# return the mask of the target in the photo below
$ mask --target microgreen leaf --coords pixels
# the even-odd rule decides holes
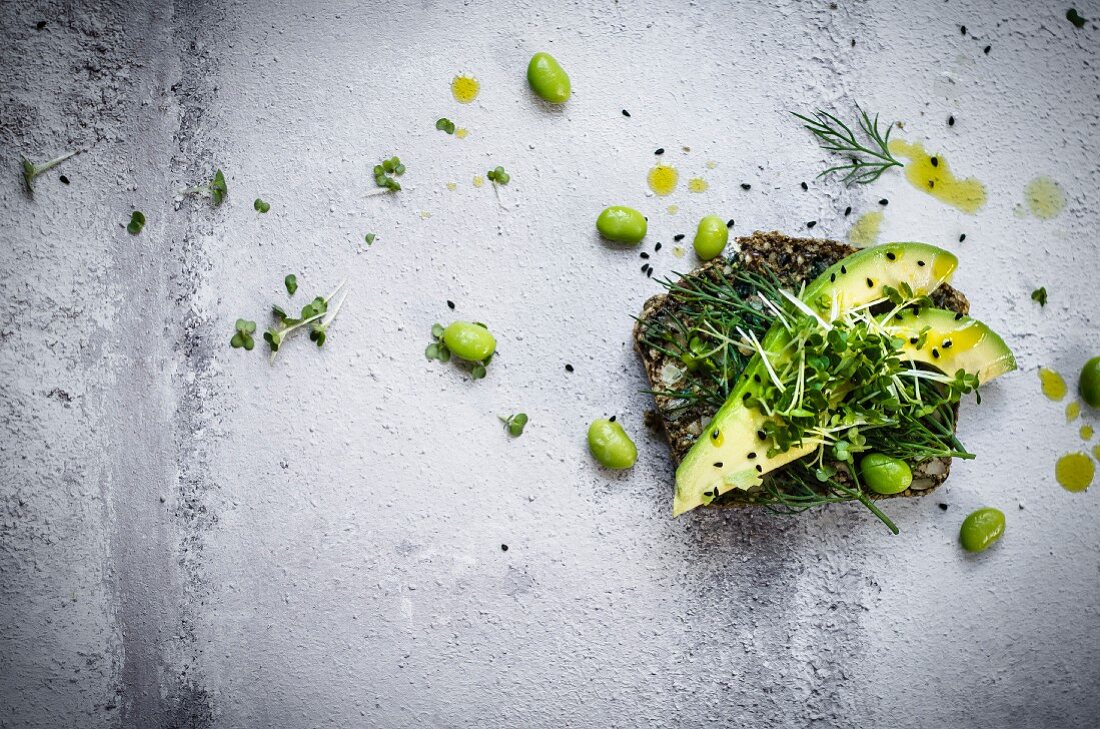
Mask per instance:
[[[489,170],[486,174],[487,178],[497,184],[502,185],[506,185],[510,180],[510,175],[508,175],[502,166],[498,166],[492,170]]]
[[[1079,29],[1083,27],[1087,21],[1087,19],[1079,15],[1078,11],[1072,7],[1066,13],[1067,20],[1072,23],[1075,27]]]
[[[367,233],[364,238],[365,242],[368,246],[372,245],[376,238],[376,233]]]
[[[256,330],[256,322],[243,319],[237,319],[235,325],[235,333],[231,339],[230,343],[233,348],[243,348],[248,351],[252,350],[254,346],[254,340],[253,335]]]
[[[128,232],[132,235],[136,235],[141,232],[146,222],[144,214],[139,211],[133,211],[130,221],[126,227]]]
[[[1047,292],[1044,286],[1034,290],[1031,294],[1031,299],[1039,303],[1041,307],[1045,307],[1047,300]]]
[[[528,421],[528,416],[524,413],[517,413],[507,417],[498,416],[503,423],[505,428],[512,437],[517,437],[522,435],[524,428]]]
[[[453,135],[455,131],[455,124],[446,118],[441,118],[435,123],[435,128],[437,129]]]
[[[80,152],[82,150],[77,150],[60,155],[53,159],[43,163],[34,163],[29,160],[25,156],[21,157],[21,166],[25,184],[28,193],[33,195],[34,187],[34,183],[37,177]]]
[[[193,187],[183,191],[183,194],[201,194],[210,196],[215,206],[220,206],[228,194],[226,181],[222,171],[219,168],[212,179],[207,183]]]
[[[288,274],[283,281],[288,294],[294,295],[298,288],[297,278],[295,274]]]
[[[256,198],[254,202],[254,209],[261,213],[267,213],[270,209],[270,204],[266,202],[259,198]]]
[[[470,371],[471,379],[477,380],[481,379],[485,377],[487,373],[486,367],[482,364],[476,364]]]

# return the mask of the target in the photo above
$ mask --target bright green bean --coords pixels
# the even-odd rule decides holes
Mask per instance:
[[[988,507],[973,511],[963,522],[960,529],[960,541],[964,549],[971,552],[980,552],[987,549],[1001,537],[1005,529],[1005,515],[1000,510]]]
[[[558,104],[563,103],[569,99],[571,94],[571,83],[568,75],[550,54],[540,51],[532,56],[527,69],[527,79],[533,91],[541,98],[550,103]]]
[[[462,321],[455,321],[445,328],[442,337],[444,343],[453,355],[471,362],[483,362],[495,352],[496,340],[484,325]]]
[[[597,220],[596,226],[600,234],[606,239],[617,242],[634,244],[640,242],[645,236],[647,232],[647,222],[645,218],[639,211],[623,206],[611,206],[602,211]]]
[[[1100,355],[1087,361],[1080,374],[1078,388],[1081,398],[1089,405],[1096,408],[1100,408]]]
[[[913,478],[909,465],[904,461],[879,453],[872,453],[863,457],[860,463],[860,471],[865,483],[875,492],[881,494],[895,494],[904,491],[911,485]]]
[[[700,221],[694,240],[694,248],[699,258],[705,261],[709,261],[722,253],[728,242],[728,229],[726,223],[716,216],[711,215],[703,217]]]
[[[596,460],[603,466],[613,469],[626,469],[634,465],[637,459],[637,448],[619,423],[608,419],[598,419],[589,426],[587,438],[589,450]]]

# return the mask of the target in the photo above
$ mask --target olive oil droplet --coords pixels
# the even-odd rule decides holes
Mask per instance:
[[[1080,416],[1081,406],[1079,402],[1074,401],[1067,404],[1065,411],[1066,419],[1066,423],[1072,422]]]
[[[1083,441],[1087,441],[1091,440],[1094,434],[1094,427],[1088,424],[1083,424],[1079,430],[1079,435]]]
[[[706,191],[709,187],[708,183],[703,179],[699,177],[690,179],[688,186],[689,190],[694,193],[701,193]]]
[[[674,256],[679,259],[684,257],[685,253],[685,249],[681,246],[674,246],[673,251]]]
[[[947,161],[941,154],[929,155],[920,142],[910,143],[900,139],[894,139],[889,142],[888,149],[894,155],[910,160],[904,167],[905,177],[913,186],[951,206],[968,213],[973,213],[983,207],[986,201],[986,192],[983,184],[975,178],[960,179],[951,172]]]
[[[1055,401],[1059,401],[1066,395],[1067,389],[1065,381],[1059,373],[1050,369],[1040,367],[1039,374],[1043,394],[1049,399]]]
[[[456,138],[461,139],[465,139],[469,134],[469,130],[466,128],[458,128],[455,133]]]
[[[1055,469],[1056,479],[1062,487],[1071,492],[1080,492],[1086,490],[1092,483],[1095,472],[1095,466],[1087,454],[1079,452],[1065,454],[1057,461]]]
[[[454,78],[451,84],[452,93],[456,101],[465,104],[470,103],[476,99],[480,89],[480,85],[475,77],[468,75],[459,75]]]
[[[676,215],[679,211],[679,207],[676,205],[670,205],[666,208],[669,215]]]
[[[675,168],[665,165],[657,165],[650,170],[647,177],[648,184],[651,190],[658,196],[666,196],[672,193],[676,188],[678,181],[678,173]]]
[[[860,216],[850,229],[847,236],[849,243],[857,247],[868,247],[877,244],[885,214],[880,211],[871,211]]]
[[[475,188],[479,188],[483,186],[485,181],[483,175],[475,175],[473,179],[473,184]]]
[[[1060,185],[1048,177],[1037,177],[1029,182],[1025,188],[1025,197],[1028,207],[1033,215],[1042,220],[1052,219],[1062,212],[1065,206],[1065,198],[1064,193]]]

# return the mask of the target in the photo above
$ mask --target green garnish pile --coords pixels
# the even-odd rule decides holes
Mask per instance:
[[[401,186],[394,177],[403,175],[406,170],[397,155],[374,166],[373,171],[375,182],[378,187],[386,189],[393,192],[399,191]]]
[[[272,305],[273,324],[263,334],[263,339],[268,345],[272,360],[291,335],[308,327],[309,339],[319,347],[323,346],[327,337],[327,331],[342,305],[346,295],[334,306],[330,307],[330,301],[344,288],[345,282],[341,282],[328,296],[318,296],[302,307],[298,316],[291,316],[282,306]],[[256,322],[244,319],[238,319],[235,326],[235,332],[230,342],[232,347],[252,351],[254,344],[253,334],[256,330]],[[284,285],[289,295],[293,295],[298,289],[297,275],[289,274],[284,278]]]

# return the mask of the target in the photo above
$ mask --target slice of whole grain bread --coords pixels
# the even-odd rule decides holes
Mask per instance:
[[[828,267],[858,250],[846,244],[830,240],[790,237],[778,232],[758,232],[736,239],[737,251],[729,259],[719,258],[707,263],[681,279],[681,283],[700,277],[728,277],[738,266],[756,272],[769,272],[787,288],[796,291],[805,283],[809,283]],[[717,410],[703,403],[687,407],[671,396],[654,395],[658,421],[669,445],[672,459],[678,465]],[[684,376],[682,364],[677,360],[643,344],[642,330],[647,323],[675,312],[676,303],[664,293],[647,300],[634,328],[634,346],[643,363],[652,391],[668,390],[671,379]],[[911,464],[915,480],[910,488],[893,496],[912,496],[930,492],[948,477],[951,458],[940,458]],[[931,297],[936,306],[963,314],[969,313],[969,303],[963,294],[948,285],[942,285]],[[740,505],[735,491],[729,499],[713,505]],[[871,498],[890,498],[872,493]]]

